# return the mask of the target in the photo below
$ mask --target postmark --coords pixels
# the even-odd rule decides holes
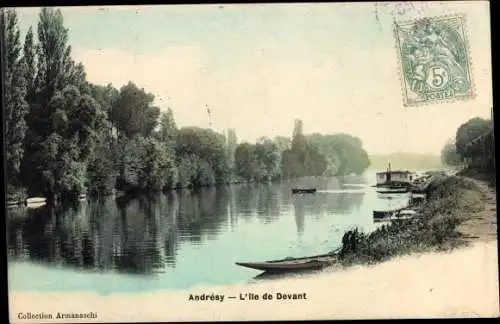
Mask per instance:
[[[430,103],[470,99],[475,95],[471,73],[471,65],[466,30],[465,16],[452,16],[425,18],[402,23],[396,21],[394,30],[401,68],[400,68],[404,106],[415,106]]]

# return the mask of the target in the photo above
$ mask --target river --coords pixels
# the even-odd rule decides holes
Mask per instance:
[[[135,198],[122,201],[110,197],[97,201],[86,201],[60,210],[45,206],[34,209],[10,209],[7,216],[8,266],[9,289],[17,291],[90,291],[102,293],[125,292],[191,288],[197,285],[243,283],[253,279],[259,272],[234,265],[238,261],[259,261],[290,257],[297,257],[325,253],[339,247],[344,232],[354,227],[370,232],[380,224],[373,221],[372,211],[404,205],[409,197],[405,195],[392,199],[384,199],[370,186],[375,178],[373,173],[367,175],[339,178],[312,178],[266,184],[243,184],[194,190],[181,190]],[[319,190],[315,194],[291,195],[291,187],[312,186]]]

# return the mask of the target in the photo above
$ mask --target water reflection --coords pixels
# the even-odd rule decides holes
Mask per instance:
[[[180,252],[183,246],[210,246],[210,242],[216,242],[222,234],[250,228],[247,221],[256,221],[264,226],[275,223],[289,215],[295,218],[296,231],[299,238],[307,229],[307,223],[315,219],[320,220],[328,215],[349,213],[363,204],[364,192],[354,193],[337,193],[321,192],[311,195],[291,195],[291,189],[298,183],[285,182],[276,184],[246,184],[223,187],[203,188],[199,190],[182,190],[161,194],[140,196],[117,201],[110,197],[98,201],[82,202],[77,205],[60,208],[45,206],[34,210],[20,209],[9,209],[7,223],[9,257],[17,260],[27,259],[31,261],[97,271],[111,270],[133,274],[150,275],[178,267],[179,261],[185,256]],[[317,187],[325,190],[342,188],[339,180],[326,179],[316,183]],[[252,231],[260,231],[257,227],[252,227]],[[225,251],[215,251],[222,255]],[[269,237],[273,242],[277,238]]]
[[[263,272],[256,276],[252,278],[251,283],[256,283],[264,281],[270,281],[288,278],[293,278],[309,276],[315,274],[321,273],[324,271],[322,270],[313,269],[311,270],[303,270],[295,272],[291,271],[292,272],[279,273],[281,272],[275,273]]]

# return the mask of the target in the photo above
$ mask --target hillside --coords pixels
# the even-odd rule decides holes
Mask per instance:
[[[392,169],[426,169],[442,167],[442,163],[439,155],[432,154],[428,153],[410,153],[400,152],[398,153],[393,153],[385,155],[381,155],[377,154],[370,155],[370,165],[369,169],[374,170],[386,170],[389,161]]]

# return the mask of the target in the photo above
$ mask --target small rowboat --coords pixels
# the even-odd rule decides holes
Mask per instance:
[[[30,198],[26,199],[26,203],[29,204],[45,203],[46,202],[46,198],[42,197],[32,197],[34,198]]]
[[[396,216],[401,210],[402,209],[394,209],[396,210],[378,211],[373,211],[373,218],[376,219],[388,219]]]
[[[31,209],[35,209],[44,206],[46,203],[46,198],[42,197],[32,197],[34,198],[30,198],[26,199],[26,204],[27,208]]]
[[[314,193],[318,190],[315,188],[294,188],[290,191],[292,191],[292,194],[307,193]]]
[[[402,209],[404,210],[400,210],[397,214],[397,217],[409,217],[418,215],[418,212],[414,210],[410,209]]]
[[[416,211],[409,209],[400,209],[402,210],[384,211],[374,211],[373,214],[374,220],[375,222],[386,221],[394,221],[399,220],[410,219],[414,217],[419,215],[420,214]]]
[[[323,268],[327,266],[335,264],[337,261],[337,257],[332,254],[325,254],[316,256],[297,258],[287,258],[279,260],[259,262],[236,262],[237,265],[257,270],[268,272],[283,272],[288,271],[311,270],[318,270]]]
[[[378,193],[383,194],[395,194],[406,193],[410,190],[407,188],[386,188],[388,189],[383,189],[377,190]]]

